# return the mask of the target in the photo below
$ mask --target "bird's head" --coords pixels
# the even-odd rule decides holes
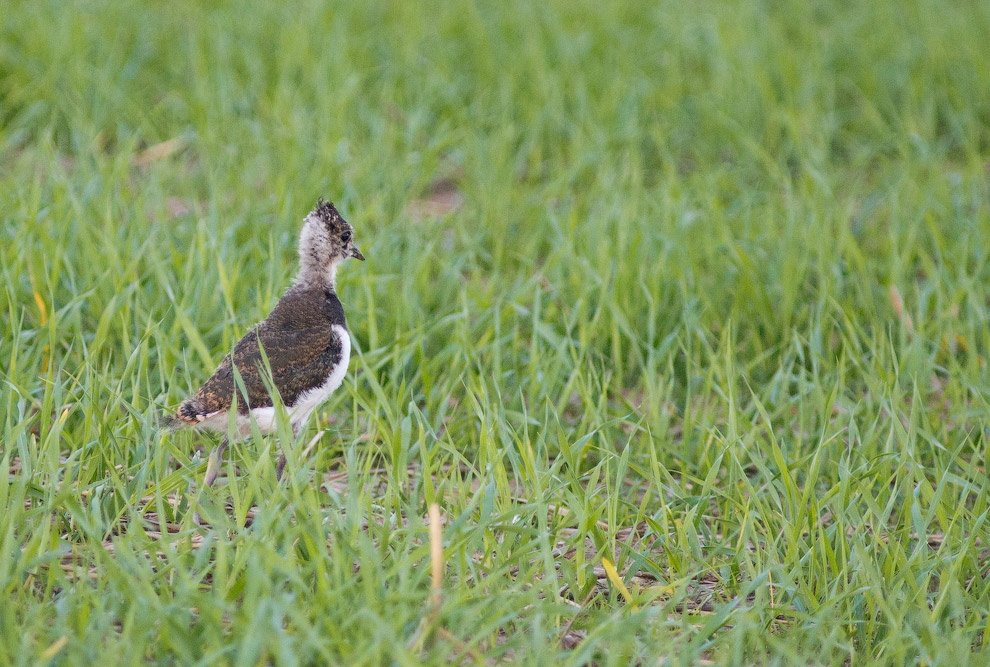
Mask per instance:
[[[365,258],[353,241],[353,228],[340,214],[332,203],[321,198],[314,209],[306,216],[300,235],[299,251],[300,259],[300,281],[310,283],[323,283],[333,287],[337,266],[347,258],[352,257],[363,261]]]

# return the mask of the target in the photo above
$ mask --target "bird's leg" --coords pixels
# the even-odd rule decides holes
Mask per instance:
[[[209,457],[208,465],[204,481],[205,487],[211,487],[218,475],[222,462],[222,458],[225,450],[229,444],[228,436],[224,436],[221,444],[212,451]]]
[[[215,481],[222,463],[222,458],[225,450],[229,444],[228,436],[224,436],[220,445],[213,449],[208,460],[208,465],[204,481],[204,487],[211,487]],[[200,516],[198,510],[193,512],[193,523],[198,526],[201,525]]]

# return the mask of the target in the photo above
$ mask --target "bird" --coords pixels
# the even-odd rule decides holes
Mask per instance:
[[[276,430],[275,406],[266,381],[266,368],[270,368],[272,384],[286,409],[293,434],[297,436],[314,410],[340,387],[347,371],[351,350],[351,342],[342,305],[336,291],[337,268],[349,257],[364,261],[365,257],[354,243],[353,229],[332,203],[320,197],[314,209],[305,216],[299,236],[299,268],[294,282],[264,320],[248,331],[225,357],[212,375],[195,394],[183,400],[175,412],[164,419],[164,427],[169,430],[189,428],[223,433],[222,441],[210,454],[203,486],[210,487],[215,482],[230,438],[242,439],[250,433],[252,420],[263,435]],[[283,447],[276,469],[276,478],[280,480],[286,463]],[[234,427],[230,433],[228,413],[236,402]],[[199,524],[198,513],[194,513],[194,522]]]

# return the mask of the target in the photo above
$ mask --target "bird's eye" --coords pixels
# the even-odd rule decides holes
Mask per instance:
[[[343,243],[346,243],[350,241],[351,237],[351,232],[347,231],[342,234],[341,239]]]

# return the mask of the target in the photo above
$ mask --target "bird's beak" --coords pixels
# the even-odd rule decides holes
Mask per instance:
[[[350,256],[362,261],[366,260],[364,256],[356,246],[352,246],[350,252]]]

